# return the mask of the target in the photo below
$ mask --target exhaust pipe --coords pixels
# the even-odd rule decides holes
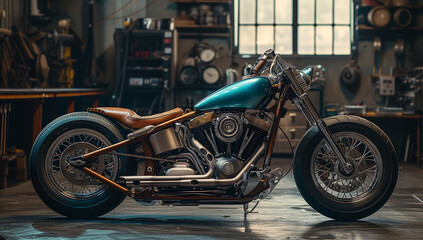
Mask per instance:
[[[125,180],[127,187],[148,187],[177,186],[196,187],[217,186],[228,186],[232,185],[241,181],[244,173],[249,169],[250,165],[254,165],[260,158],[264,154],[267,144],[263,143],[258,150],[244,166],[241,170],[235,177],[228,179],[217,179],[209,177],[205,178],[204,177],[209,175],[213,175],[215,170],[215,166],[210,169],[206,174],[202,175],[194,175],[176,176],[177,178],[173,176],[126,176],[120,177]]]
[[[199,152],[203,155],[203,158],[207,161],[208,161],[209,168],[208,172],[202,175],[192,175],[170,176],[124,176],[120,177],[126,181],[139,181],[136,183],[143,181],[168,181],[173,180],[196,179],[206,179],[211,178],[215,176],[216,170],[216,160],[212,154],[202,145],[196,140],[192,139]]]
[[[171,176],[123,176],[120,178],[125,180],[129,187],[128,182],[132,182],[137,181],[142,182],[151,181],[149,182],[162,181],[180,180],[193,179],[205,179],[213,177],[215,174],[216,169],[216,165],[214,162],[214,165],[211,165],[207,173],[206,173],[202,175],[191,175]],[[141,185],[136,185],[139,186]]]

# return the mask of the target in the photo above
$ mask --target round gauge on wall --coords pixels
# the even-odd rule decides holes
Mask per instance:
[[[202,79],[205,83],[210,85],[218,83],[221,78],[221,72],[219,68],[215,66],[211,66],[211,65],[205,67],[202,72]]]
[[[187,85],[191,85],[195,83],[198,79],[199,75],[197,69],[194,67],[190,66],[186,66],[182,68],[180,74],[180,80],[183,84]]]
[[[201,51],[200,56],[200,60],[204,63],[209,63],[213,61],[216,55],[215,51],[211,49],[205,49]]]

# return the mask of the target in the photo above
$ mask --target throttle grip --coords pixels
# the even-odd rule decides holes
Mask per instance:
[[[264,65],[266,61],[262,59],[263,60],[258,60],[255,64],[251,70],[251,74],[257,74]]]
[[[273,59],[275,55],[273,49],[268,49],[270,50],[266,50],[258,59],[251,70],[250,74],[254,75],[258,75],[257,74],[265,64],[268,58],[269,59]]]

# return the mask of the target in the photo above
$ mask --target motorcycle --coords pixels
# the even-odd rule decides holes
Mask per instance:
[[[252,67],[248,76],[241,80],[218,90],[196,104],[193,110],[175,109],[151,116],[140,116],[128,109],[109,107],[90,108],[85,112],[72,113],[59,117],[47,125],[37,137],[30,154],[30,171],[34,188],[46,205],[58,213],[71,218],[92,218],[105,214],[115,208],[128,196],[145,205],[152,205],[158,202],[165,205],[243,204],[245,208],[249,202],[266,198],[286,174],[279,168],[272,169],[270,163],[280,120],[286,115],[287,109],[283,107],[289,100],[302,111],[311,126],[302,138],[295,151],[293,166],[294,177],[300,193],[310,206],[323,215],[338,220],[355,220],[369,216],[382,207],[390,197],[396,184],[398,172],[396,153],[391,141],[381,129],[369,121],[358,116],[340,115],[322,119],[310,100],[308,95],[313,68],[307,67],[300,71],[272,50],[266,50]],[[260,76],[268,70],[269,76]]]

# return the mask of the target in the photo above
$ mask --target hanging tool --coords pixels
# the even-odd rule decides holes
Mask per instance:
[[[377,71],[380,76],[382,74],[383,62],[383,58],[382,43],[380,37],[375,37],[373,44],[374,61],[373,62],[373,74],[377,74]]]

